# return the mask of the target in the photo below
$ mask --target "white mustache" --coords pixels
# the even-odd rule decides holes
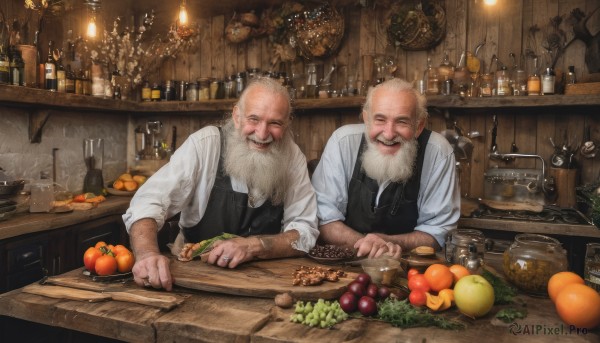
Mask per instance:
[[[387,145],[391,145],[397,143],[403,143],[406,141],[400,136],[398,136],[393,139],[394,140],[389,140],[384,137],[383,134],[379,134],[376,138],[376,140],[382,143]]]
[[[249,139],[259,144],[266,144],[270,143],[274,141],[274,138],[270,134],[265,140],[261,140],[256,137],[256,134],[252,133],[254,134],[249,135],[248,138]]]

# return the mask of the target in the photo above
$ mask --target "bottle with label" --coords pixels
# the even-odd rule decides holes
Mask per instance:
[[[57,65],[52,53],[53,45],[53,41],[49,41],[48,46],[48,56],[44,65],[45,75],[45,89],[52,91],[57,91],[58,86],[57,85]]]
[[[145,80],[142,85],[141,92],[141,100],[144,101],[151,101],[151,88],[149,82]]]
[[[60,92],[66,92],[66,71],[63,66],[60,60],[57,63],[56,75],[57,77],[57,91]]]
[[[531,70],[527,80],[527,91],[529,96],[536,96],[541,95],[541,79],[538,73],[538,69],[537,62],[538,62],[537,57],[533,57],[533,66],[532,70]]]
[[[4,46],[0,45],[0,84],[9,84],[10,82],[10,61],[8,56],[4,50]]]
[[[90,74],[89,70],[85,70],[83,73],[82,81],[83,91],[83,95],[91,95],[92,93],[92,82],[90,78]]]
[[[151,90],[151,101],[160,101],[161,99],[161,89],[158,83],[155,82],[152,87]]]
[[[555,79],[556,77],[554,72],[552,68],[548,67],[545,72],[542,76],[541,82],[542,90],[543,95],[551,95],[555,93]]]
[[[438,68],[438,74],[441,80],[451,80],[454,78],[455,68],[454,64],[450,61],[448,54],[448,50],[444,52],[444,57],[439,67]]]

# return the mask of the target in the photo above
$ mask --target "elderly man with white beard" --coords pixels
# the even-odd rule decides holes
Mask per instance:
[[[346,125],[336,130],[329,139],[311,181],[317,196],[320,238],[323,242],[357,249],[357,256],[379,257],[384,254],[397,258],[405,251],[421,246],[430,246],[437,250],[443,246],[448,231],[455,228],[460,214],[460,197],[457,183],[453,150],[445,138],[438,133],[425,129],[427,118],[426,99],[414,89],[410,83],[400,79],[392,79],[369,89],[362,113],[364,124]]]
[[[169,266],[169,258],[160,253],[157,241],[158,228],[162,227],[166,219],[180,213],[178,242],[182,236],[188,242],[194,243],[225,233],[232,233],[242,237],[216,242],[208,255],[207,262],[221,267],[234,268],[240,264],[257,258],[262,259],[302,256],[315,245],[318,235],[316,212],[316,196],[311,186],[305,157],[293,140],[291,132],[291,107],[289,93],[277,81],[267,78],[260,78],[247,85],[233,109],[232,116],[222,128],[208,126],[192,134],[173,155],[168,163],[153,175],[136,193],[123,217],[136,259],[133,269],[134,280],[139,285],[171,290],[173,281]]]

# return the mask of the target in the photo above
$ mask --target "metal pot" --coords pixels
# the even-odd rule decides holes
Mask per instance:
[[[16,194],[23,189],[24,183],[25,185],[25,180],[18,180],[16,181],[0,181],[0,197],[10,196]]]

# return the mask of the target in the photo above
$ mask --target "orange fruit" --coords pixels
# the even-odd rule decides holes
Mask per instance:
[[[122,252],[115,257],[117,264],[117,270],[121,273],[126,273],[131,271],[133,267],[135,260],[134,256],[132,253],[128,252]]]
[[[573,283],[584,284],[584,280],[577,274],[572,272],[564,271],[555,274],[549,279],[547,287],[548,289],[548,294],[552,301],[555,302],[558,295],[563,288],[568,285]]]
[[[452,285],[454,278],[453,274],[448,267],[442,264],[433,264],[427,268],[424,274],[424,276],[433,291],[438,292],[443,289],[450,288]]]
[[[108,255],[103,255],[98,258],[95,263],[95,270],[96,274],[104,276],[104,275],[108,275],[115,274],[118,268],[117,261],[114,256]]]
[[[469,270],[465,267],[461,265],[457,264],[455,264],[449,267],[450,272],[453,274],[453,280],[454,284],[463,277],[469,275],[471,275],[470,274]]]
[[[591,329],[600,325],[600,294],[589,286],[577,283],[573,283],[564,287],[560,292],[556,298],[555,304],[557,313],[562,320],[569,325],[573,325],[577,328],[582,328]]]

